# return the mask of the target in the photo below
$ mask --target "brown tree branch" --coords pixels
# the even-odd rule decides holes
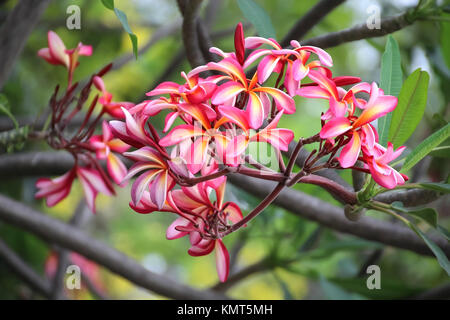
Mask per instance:
[[[24,261],[0,238],[0,261],[6,264],[10,268],[12,272],[16,274],[32,289],[38,292],[47,298],[51,296],[51,283],[44,278],[39,275]]]
[[[280,43],[283,48],[289,46],[291,40],[300,40],[316,25],[327,15],[338,6],[346,0],[321,0],[314,5],[306,14],[301,17],[289,31]]]
[[[296,190],[288,189],[284,189],[278,196],[273,203],[281,207],[298,216],[317,222],[331,229],[356,236],[365,239],[426,255],[432,255],[432,253],[426,245],[414,232],[407,228],[399,225],[395,225],[389,222],[371,218],[365,216],[356,222],[349,221],[344,215],[343,209],[319,199]],[[255,196],[262,198],[272,191],[274,184],[268,181],[264,181],[240,175],[229,175],[228,180],[233,184]],[[443,238],[430,235],[433,241],[439,245],[446,255],[450,257],[450,244]]]
[[[18,58],[27,40],[29,35],[37,23],[40,17],[43,13],[50,2],[50,0],[20,0],[19,2],[10,13],[2,25],[0,29],[0,91],[8,78],[15,64],[16,59]]]
[[[79,253],[91,260],[101,265],[139,286],[161,295],[176,299],[222,299],[227,298],[223,295],[208,291],[201,291],[175,281],[165,276],[153,273],[134,260],[122,253],[96,239],[89,236],[85,233],[74,227],[40,213],[33,209],[21,203],[4,196],[0,194],[0,220],[28,231],[43,239]]]
[[[408,228],[368,217],[363,217],[355,223],[344,217],[343,209],[314,197],[295,190],[285,188],[273,203],[297,215],[317,222],[334,230],[350,234],[369,240],[427,255],[433,255],[428,247]],[[32,152],[0,156],[0,178],[16,178],[24,176],[44,176],[61,174],[67,172],[73,165],[72,157],[66,153],[48,152]],[[237,174],[228,175],[229,181],[249,193],[262,198],[273,190],[274,184],[268,181],[264,181]],[[443,250],[450,257],[450,244],[441,237],[430,236]]]
[[[198,13],[201,2],[201,0],[177,0],[178,5],[181,12],[183,16],[182,33],[183,43],[185,48],[187,58],[193,68],[205,63],[202,51],[199,45],[199,39],[197,30],[198,18]]]
[[[366,24],[361,24],[350,28],[335,32],[330,33],[302,41],[302,45],[308,45],[317,46],[323,48],[327,48],[337,46],[344,43],[370,38],[384,36],[411,25],[413,22],[409,17],[409,11],[400,15],[383,19],[381,21],[381,25],[379,29],[369,29]]]

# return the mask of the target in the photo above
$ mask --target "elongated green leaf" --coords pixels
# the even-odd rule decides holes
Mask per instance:
[[[129,25],[128,20],[126,14],[122,11],[116,8],[115,9],[114,0],[102,0],[103,5],[107,8],[115,12],[115,13],[117,17],[121,23],[124,29],[129,35],[132,44],[133,50],[133,52],[137,60],[138,54],[138,41],[137,37],[132,31]]]
[[[434,133],[419,144],[407,157],[401,171],[404,172],[410,169],[417,163],[422,159],[436,147],[446,140],[446,139],[450,137],[450,124],[448,124],[442,128]]]
[[[382,56],[381,65],[380,87],[383,89],[386,95],[392,95],[398,97],[402,86],[402,78],[403,78],[401,66],[401,57],[398,44],[394,38],[389,34],[386,44],[385,50]],[[391,123],[392,113],[390,113],[378,120],[378,128],[380,144],[386,145],[388,140],[389,130]]]
[[[432,190],[444,193],[450,193],[450,184],[444,183],[419,183],[416,185],[418,185],[423,188],[426,189]]]
[[[246,19],[253,24],[259,36],[267,38],[276,38],[276,34],[270,18],[266,11],[259,5],[252,0],[238,0],[237,2],[240,9]]]
[[[411,223],[410,226],[424,241],[434,254],[442,268],[446,271],[449,276],[450,276],[450,263],[447,257],[440,247],[435,244],[426,234],[421,231],[418,227]]]
[[[412,73],[405,81],[400,92],[398,104],[392,115],[390,130],[388,139],[393,143],[394,147],[398,147],[404,143],[412,134],[421,120],[425,110],[427,99],[427,95],[429,80],[429,76],[427,72],[423,71],[419,68]]]
[[[450,70],[450,40],[449,42],[450,36],[450,23],[446,22],[441,22],[440,25],[441,28],[440,41],[442,55],[447,66]],[[450,14],[445,15],[445,16],[450,18]]]
[[[419,209],[415,208],[414,209],[410,208],[404,208],[402,203],[400,202],[394,202],[393,204],[392,202],[392,207],[399,211],[407,214],[421,219],[426,222],[430,225],[435,228],[437,228],[438,218],[438,214],[436,210],[432,208],[423,208]]]
[[[19,125],[16,119],[12,113],[11,114],[9,102],[7,98],[2,94],[0,94],[0,112],[2,112],[6,114],[12,121],[13,122],[16,129],[16,130],[19,129]]]
[[[109,9],[112,10],[114,10],[115,5],[114,4],[114,0],[101,0],[104,6]]]
[[[450,231],[440,225],[438,225],[437,229],[441,235],[447,239],[449,242],[450,240]]]

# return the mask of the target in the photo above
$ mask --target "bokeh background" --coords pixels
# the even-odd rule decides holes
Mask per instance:
[[[388,247],[331,231],[313,222],[296,217],[272,205],[246,228],[227,237],[225,242],[235,260],[231,270],[239,270],[264,259],[270,261],[268,269],[247,277],[228,292],[232,297],[248,299],[385,299],[413,297],[420,292],[448,282],[448,277],[434,258]],[[181,81],[180,71],[189,69],[189,64],[181,53],[183,48],[179,30],[160,40],[136,59],[127,59],[131,53],[131,43],[113,12],[106,10],[100,1],[78,0],[53,1],[29,39],[12,75],[3,90],[18,117],[35,117],[46,106],[56,84],[65,82],[65,69],[47,64],[36,56],[37,50],[47,46],[46,34],[49,29],[56,31],[70,49],[80,41],[94,47],[93,57],[82,57],[75,80],[82,80],[111,61],[128,60],[124,66],[109,73],[104,79],[108,88],[114,95],[114,100],[139,102],[165,73],[167,80]],[[171,214],[161,213],[142,215],[133,212],[128,206],[130,189],[126,186],[114,199],[99,195],[97,215],[91,215],[84,228],[90,234],[141,262],[148,269],[196,287],[205,288],[217,284],[214,256],[194,258],[187,255],[188,239],[165,240],[165,231],[174,218]],[[450,84],[450,24],[437,21],[422,21],[393,34],[401,49],[403,72],[407,75],[420,66],[431,75],[427,108],[422,122],[407,144],[416,145],[449,118]],[[349,43],[328,49],[334,60],[333,75],[359,75],[365,82],[379,81],[381,55],[384,49],[386,37]],[[138,37],[140,48],[146,44],[158,28],[175,23],[180,17],[175,0],[116,0],[116,6],[126,13],[131,27]],[[330,14],[308,34],[306,38],[364,23],[370,14],[366,11],[372,4],[381,8],[381,18],[401,13],[418,2],[413,0],[390,1],[348,0]],[[35,178],[0,180],[0,192],[20,200],[53,217],[68,221],[82,198],[81,187],[76,183],[69,197],[53,208],[47,208],[43,202],[34,200]],[[52,262],[52,248],[34,236],[0,222],[0,236],[43,276]],[[239,21],[244,22],[246,35],[253,35],[256,30],[245,20],[235,0],[223,0],[219,11],[210,19],[213,44],[230,52],[233,48],[232,30]],[[103,296],[115,299],[163,299],[138,287],[94,264],[89,264],[94,284]],[[256,0],[270,14],[278,39],[282,38],[292,26],[317,1],[273,0]],[[327,109],[323,102],[296,98],[298,112],[282,119],[281,126],[294,130],[296,138],[316,133],[320,129],[319,113]],[[18,278],[0,262],[0,299],[36,298]],[[431,180],[448,174],[449,165],[445,158],[436,156],[413,174],[423,180]],[[382,290],[367,290],[364,263],[375,252],[381,253],[377,262],[382,272]],[[227,197],[239,204],[246,214],[259,200],[228,183]],[[74,4],[81,8],[81,30],[66,29],[67,7]],[[450,227],[448,196],[433,205],[439,210],[441,224]],[[328,193],[315,186],[301,185],[301,190],[333,203],[338,204]],[[99,297],[87,289],[68,293],[75,299],[94,299]],[[0,8],[0,22],[16,1],[2,1]],[[26,144],[25,150],[49,149],[44,142]],[[307,254],[297,254],[308,241],[314,244]],[[351,177],[347,169],[340,174],[350,183]],[[367,214],[386,219],[384,215],[370,212]],[[285,259],[297,257],[290,263],[279,263]]]

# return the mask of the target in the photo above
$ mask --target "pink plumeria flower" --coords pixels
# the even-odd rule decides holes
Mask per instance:
[[[190,143],[183,156],[186,160],[189,171],[194,174],[200,171],[204,164],[207,158],[207,153],[210,141],[214,139],[216,146],[219,150],[224,150],[229,139],[227,137],[219,128],[225,121],[218,121],[212,126],[208,117],[200,105],[193,105],[183,104],[178,106],[185,113],[190,115],[194,119],[198,121],[193,124],[188,124],[176,126],[171,132],[159,141],[159,144],[164,147],[172,146],[191,139],[195,138],[194,142]]]
[[[74,69],[78,66],[79,62],[78,61],[78,56],[88,56],[92,55],[92,47],[89,45],[84,45],[80,42],[76,48],[68,50],[64,43],[58,35],[52,31],[48,31],[48,47],[39,50],[37,54],[48,62],[55,65],[62,65],[68,69],[69,73],[69,86],[71,83]]]
[[[388,141],[388,146],[389,147],[385,148],[378,144],[371,150],[371,154],[366,154],[364,151],[363,154],[364,162],[369,169],[374,181],[384,188],[391,189],[395,188],[398,185],[403,185],[408,178],[407,176],[400,173],[393,168],[389,166],[389,163],[399,157],[406,148],[404,145],[400,147],[394,151],[392,143]]]
[[[291,45],[294,49],[283,49],[279,43],[273,39],[267,39],[259,37],[247,37],[245,40],[245,48],[254,49],[264,44],[271,46],[274,49],[259,49],[252,52],[244,63],[244,68],[248,67],[259,58],[264,57],[259,63],[257,68],[258,80],[260,84],[264,83],[270,76],[273,72],[280,73],[286,66],[286,73],[284,81],[284,85],[290,96],[294,96],[297,89],[299,88],[301,80],[306,77],[310,69],[323,65],[328,67],[332,66],[332,60],[329,54],[317,47],[309,46],[302,47],[298,41],[291,41]],[[315,53],[318,57],[320,61],[314,61],[307,63],[311,53]],[[290,58],[295,56],[295,60]]]
[[[202,217],[193,218],[200,229],[208,227],[202,222],[210,216],[219,212],[220,219],[224,222],[233,223],[240,221],[243,217],[240,209],[234,202],[224,202],[225,186],[225,181],[224,181],[214,189],[216,196],[216,200],[213,204],[210,199],[210,193],[212,189],[205,183],[200,183],[192,187],[184,187],[180,190],[174,190],[171,192],[173,203],[172,207],[176,208],[179,214],[184,213],[188,215],[193,213]],[[207,239],[202,237],[200,232],[196,229],[192,223],[192,219],[189,220],[182,216],[172,223],[167,230],[166,235],[168,240],[177,239],[189,235],[191,247],[187,252],[193,256],[201,256],[209,254],[215,249],[216,255],[216,265],[220,281],[225,282],[229,273],[229,255],[227,250],[221,239]],[[199,230],[206,233],[209,230]]]
[[[119,157],[112,152],[116,152],[121,154],[128,150],[130,146],[118,139],[113,136],[111,129],[108,123],[105,120],[102,124],[102,135],[98,135],[94,136],[90,139],[90,143],[96,150],[96,155],[97,159],[102,160],[107,159],[107,169],[109,174],[113,179],[116,184],[122,185],[124,178],[127,173],[127,169]]]
[[[127,180],[139,173],[143,172],[135,181],[132,186],[131,197],[135,206],[139,203],[145,191],[150,190],[150,200],[156,205],[158,209],[162,209],[165,203],[168,190],[172,189],[175,183],[175,182],[169,173],[169,167],[166,161],[157,150],[147,146],[132,152],[125,152],[123,155],[137,162],[130,169],[124,179]]]
[[[274,100],[278,110],[283,110],[287,114],[291,114],[295,112],[295,102],[288,94],[276,88],[270,87],[262,87],[257,84],[257,78],[256,73],[251,81],[248,81],[242,67],[233,55],[226,58],[217,63],[211,62],[204,66],[199,67],[191,71],[189,75],[208,70],[212,70],[219,71],[226,74],[219,79],[228,81],[218,87],[211,99],[212,103],[216,105],[235,105],[236,99],[243,92],[248,98],[245,108],[249,115],[250,124],[253,129],[258,129],[262,124],[264,120],[268,115],[270,107],[270,100],[268,96],[271,96]]]
[[[344,117],[348,111],[352,116],[356,107],[363,109],[366,103],[366,101],[355,96],[358,93],[364,92],[365,93],[371,94],[372,86],[367,83],[361,83],[354,86],[349,90],[347,91],[337,85],[335,81],[329,77],[332,74],[324,74],[323,69],[319,69],[323,71],[311,70],[308,75],[319,86],[306,86],[297,90],[298,95],[308,98],[317,98],[328,99],[330,107],[322,117],[322,120],[328,120],[334,117]],[[376,88],[374,94],[377,94],[380,89]]]
[[[110,183],[105,176],[101,172],[96,169],[92,168],[76,166],[76,170],[77,176],[80,181],[83,188],[84,193],[87,204],[91,211],[95,214],[96,210],[95,201],[98,193],[102,193],[108,196],[111,196],[115,194],[115,192]]]
[[[239,165],[241,162],[239,157],[242,155],[247,148],[250,142],[265,142],[271,144],[276,149],[283,151],[288,151],[288,145],[294,139],[294,134],[291,130],[282,128],[277,128],[278,123],[283,113],[282,109],[271,122],[263,129],[253,134],[250,132],[250,120],[248,114],[241,110],[234,107],[228,107],[222,106],[218,109],[226,119],[235,124],[243,130],[242,134],[237,135],[227,144],[225,152],[223,153],[224,163],[233,166]]]
[[[98,76],[94,76],[93,81],[94,86],[103,94],[99,98],[98,102],[103,105],[103,110],[114,118],[122,119],[126,117],[121,109],[122,107],[128,110],[134,107],[136,104],[129,102],[112,102],[112,94],[106,90],[106,87],[102,78]]]
[[[52,207],[67,197],[70,192],[73,182],[76,177],[76,169],[75,167],[63,175],[59,177],[52,179],[46,178],[42,178],[38,179],[35,186],[39,189],[35,196],[36,199],[46,198],[46,204],[48,207]]]
[[[342,116],[333,118],[324,125],[320,132],[320,138],[330,140],[344,134],[351,137],[350,141],[342,150],[339,159],[340,164],[344,168],[348,168],[353,166],[357,160],[361,149],[362,139],[372,146],[376,140],[373,126],[368,125],[374,120],[381,117],[394,110],[397,104],[398,99],[393,96],[388,96],[383,94],[382,90],[378,89],[376,83],[372,83],[369,101],[365,104],[361,115],[357,117],[351,114],[347,117]]]

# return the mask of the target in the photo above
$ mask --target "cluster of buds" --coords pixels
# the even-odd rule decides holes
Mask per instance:
[[[291,41],[291,48],[285,50],[275,40],[258,37],[244,37],[242,25],[238,24],[235,34],[235,52],[225,52],[215,47],[209,50],[220,57],[220,61],[207,63],[186,73],[182,72],[183,83],[165,82],[146,94],[151,98],[136,105],[111,102],[111,94],[106,91],[99,73],[90,80],[102,94],[100,101],[104,111],[119,119],[103,122],[103,135],[92,137],[88,140],[70,140],[78,148],[72,153],[78,157],[86,151],[96,151],[96,159],[88,155],[94,165],[88,171],[90,180],[78,169],[54,180],[42,180],[38,182],[39,196],[54,204],[67,194],[68,190],[57,188],[77,173],[83,184],[97,187],[100,192],[111,191],[109,182],[99,183],[97,178],[106,179],[96,160],[107,159],[109,174],[115,183],[122,185],[133,177],[137,177],[132,184],[130,207],[138,213],[161,211],[175,213],[177,217],[167,230],[167,238],[172,240],[188,235],[191,245],[188,253],[193,256],[206,255],[214,251],[220,281],[227,281],[229,265],[229,254],[222,240],[228,234],[244,226],[267,206],[284,187],[303,181],[314,184],[313,173],[326,168],[361,170],[371,174],[375,182],[388,189],[404,183],[407,178],[388,164],[403,152],[404,146],[394,151],[391,142],[386,149],[379,144],[377,131],[371,122],[393,110],[397,104],[397,98],[386,95],[374,84],[360,83],[360,78],[351,76],[333,77],[329,67],[333,66],[331,56],[320,48],[300,45],[298,41]],[[291,130],[278,127],[280,118],[296,112],[294,96],[328,99],[330,108],[322,115],[322,130],[309,138],[300,139],[286,166],[281,152],[286,152],[295,135]],[[256,208],[244,217],[237,204],[224,201],[228,173],[235,173],[279,182],[278,187]],[[257,142],[272,147],[277,158],[278,172],[253,159],[249,147]],[[295,160],[302,146],[310,143],[319,143],[319,148],[311,152],[300,172],[292,173]],[[167,111],[161,136],[151,122],[158,113]],[[127,170],[113,152],[119,153],[135,163]],[[359,160],[365,164],[362,168],[354,164]],[[329,183],[319,179],[316,184],[323,185]],[[48,190],[58,190],[49,197]],[[342,87],[353,85],[348,91]],[[110,105],[112,109],[116,112],[107,112]]]
[[[54,150],[64,150],[70,153],[74,159],[74,167],[63,175],[54,179],[42,178],[38,180],[36,184],[38,191],[34,197],[39,198],[46,198],[47,206],[54,206],[68,196],[74,181],[77,177],[82,185],[87,203],[91,211],[95,212],[95,200],[98,193],[109,195],[115,195],[114,184],[120,185],[127,172],[126,167],[117,155],[129,150],[129,146],[113,136],[107,121],[102,121],[102,135],[94,135],[97,126],[105,114],[119,119],[125,117],[120,107],[131,108],[134,104],[127,102],[112,102],[112,94],[107,91],[102,78],[110,69],[111,64],[92,76],[76,97],[75,92],[79,83],[72,84],[74,70],[79,65],[78,56],[88,56],[92,55],[92,47],[79,43],[75,49],[66,49],[64,43],[56,33],[48,31],[48,48],[39,50],[38,55],[43,58],[51,64],[64,66],[68,72],[68,83],[65,92],[58,99],[59,86],[57,86],[50,102],[50,122],[46,137],[48,143]],[[73,133],[69,128],[69,124],[88,102],[89,107],[80,124]],[[99,93],[89,102],[90,94],[93,88]],[[105,171],[99,160],[106,160],[107,166]],[[100,111],[96,111],[98,105],[102,106]]]

